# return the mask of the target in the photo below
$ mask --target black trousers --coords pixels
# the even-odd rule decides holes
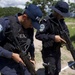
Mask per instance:
[[[59,75],[59,73],[61,69],[61,61],[60,57],[56,56],[45,56],[42,52],[42,58],[44,63],[48,64],[48,66],[44,66],[45,68],[45,75]]]

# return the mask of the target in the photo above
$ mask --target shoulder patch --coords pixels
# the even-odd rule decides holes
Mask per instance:
[[[40,25],[40,29],[41,33],[45,28],[45,25],[43,24]]]
[[[3,29],[3,28],[1,24],[0,25],[0,33]]]

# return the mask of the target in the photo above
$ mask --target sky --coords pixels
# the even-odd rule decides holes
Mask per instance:
[[[9,7],[9,6],[23,8],[21,9],[25,8],[25,4],[27,1],[31,1],[29,0],[0,0],[0,7]]]
[[[25,8],[25,4],[27,1],[31,1],[29,0],[0,0],[0,7],[9,7],[9,6],[22,8],[23,10]],[[71,2],[75,2],[75,0],[70,0]],[[64,0],[67,2],[68,2],[68,0]]]

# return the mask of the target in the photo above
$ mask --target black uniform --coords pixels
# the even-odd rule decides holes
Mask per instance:
[[[34,39],[33,40],[34,36],[34,29],[32,28],[27,28],[28,39],[29,37],[31,40],[31,44],[28,50],[28,51],[30,54],[31,59],[34,60],[35,56],[34,51],[35,53],[34,41],[33,43]]]
[[[61,67],[61,52],[60,51],[61,43],[59,43],[55,42],[55,35],[60,35],[60,29],[58,20],[51,14],[51,15],[48,16],[50,17],[47,17],[41,21],[40,29],[36,34],[36,38],[42,41],[42,49],[41,53],[42,51],[42,56],[44,63],[48,63],[46,64],[50,63],[50,69],[52,70],[48,71],[48,67],[45,67],[45,75],[58,75],[60,71]],[[60,22],[64,30],[68,33],[68,30],[66,25],[65,24],[63,19],[61,19]]]
[[[29,49],[28,52],[30,52],[32,58],[33,56],[34,58],[34,50],[33,39],[33,35],[34,31],[33,28],[24,29],[20,24],[18,20],[18,16],[22,15],[19,13],[17,15],[13,16],[6,17],[2,18],[0,18],[0,70],[3,75],[20,75],[21,74],[22,75],[21,70],[24,72],[24,75],[31,75],[26,68],[26,67],[21,64],[17,63],[11,58],[12,56],[12,52],[20,53],[18,52],[20,51],[16,50],[16,48],[17,46],[13,36],[13,35],[16,37],[18,41],[19,42],[21,47],[22,47],[22,50],[26,50],[24,49],[25,45],[25,41],[24,43],[25,39],[25,38],[29,38],[31,40],[31,44]],[[14,34],[12,35],[12,32]]]

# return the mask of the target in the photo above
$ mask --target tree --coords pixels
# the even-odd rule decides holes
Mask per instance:
[[[14,15],[19,12],[22,12],[22,9],[15,7],[8,7],[4,8],[0,8],[0,17],[9,16],[10,15]]]
[[[55,5],[56,2],[61,0],[30,0],[31,2],[32,3],[38,5],[41,9],[44,14],[45,15],[51,12],[51,11],[50,7],[54,5]],[[68,3],[70,7],[70,11],[73,12],[75,12],[75,3],[70,3],[70,0],[68,0]],[[62,0],[60,1],[64,1],[66,0]],[[27,3],[25,4],[29,4],[31,3]]]
[[[70,11],[75,13],[75,3],[70,3]]]
[[[50,7],[56,3],[58,1],[56,0],[30,0],[31,2],[32,3],[39,6],[44,14],[45,16],[48,12],[52,11],[50,9]],[[26,4],[27,4],[27,3],[26,2]]]
[[[70,7],[71,17],[75,17],[75,3],[70,3]]]

